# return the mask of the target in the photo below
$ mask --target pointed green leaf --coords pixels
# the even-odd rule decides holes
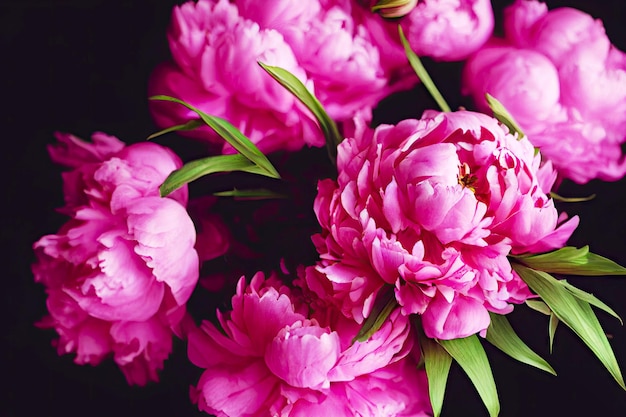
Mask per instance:
[[[203,122],[198,119],[193,119],[186,123],[181,125],[176,125],[162,130],[152,134],[146,140],[150,140],[162,135],[173,132],[177,131],[181,131],[192,130],[203,125]]]
[[[434,417],[439,417],[442,410],[449,371],[452,363],[452,358],[448,352],[440,345],[431,339],[424,336],[419,338],[419,342],[423,355],[428,383],[429,392],[429,396],[434,415]]]
[[[556,201],[571,203],[580,202],[584,202],[589,201],[595,198],[597,194],[591,194],[590,196],[584,197],[564,197],[557,194],[553,192],[550,192],[549,194],[551,198],[552,198]]]
[[[266,175],[266,172],[240,154],[234,155],[221,155],[208,157],[186,163],[179,169],[172,172],[160,187],[160,192],[161,196],[166,196],[182,186],[205,175],[222,172],[241,171],[253,173],[262,175]]]
[[[243,199],[257,200],[262,199],[283,199],[287,198],[287,196],[264,188],[240,190],[236,188],[228,191],[216,192],[212,194],[219,197],[233,197]]]
[[[518,124],[513,117],[504,106],[503,104],[494,97],[487,93],[485,94],[487,102],[493,113],[495,118],[503,124],[507,126],[511,133],[517,133],[519,140],[525,136],[521,128]]]
[[[548,316],[552,314],[551,310],[550,309],[543,301],[539,300],[531,299],[529,299],[525,301],[526,305],[532,309]]]
[[[424,86],[443,112],[450,112],[451,110],[429,75],[418,56],[415,54],[407,40],[400,25],[398,25],[398,29],[400,38],[405,51],[405,53],[411,66]]]
[[[550,252],[537,255],[527,255],[513,256],[516,260],[533,269],[550,273],[590,276],[626,275],[626,269],[618,264],[604,257],[589,252],[589,247],[585,246],[579,249],[569,246]]]
[[[557,316],[553,313],[551,313],[548,327],[549,343],[549,350],[552,355],[553,350],[553,346],[555,335],[559,322],[559,320]]]
[[[626,390],[626,386],[613,351],[601,326],[589,303],[576,297],[553,277],[544,271],[537,271],[519,264],[514,263],[513,268],[532,290],[539,295],[550,308],[558,319],[570,328],[593,352],[607,369],[622,388]]]
[[[443,404],[447,382],[452,361],[452,356],[438,343],[433,339],[427,337],[424,332],[419,315],[413,315],[412,318],[416,332],[418,336],[418,340],[421,351],[420,363],[423,362],[428,382],[429,397],[433,411],[434,417],[439,417],[443,408]]]
[[[322,105],[318,100],[306,87],[299,79],[288,71],[279,67],[267,65],[261,62],[257,63],[271,76],[290,92],[309,109],[317,120],[320,127],[325,137],[327,148],[333,162],[336,160],[337,145],[341,142],[342,138],[334,121],[328,115]]]
[[[503,315],[490,313],[491,323],[487,330],[486,339],[488,341],[496,347],[513,358],[521,362],[538,368],[554,375],[556,375],[555,371],[548,363],[525,344],[514,331],[507,318]]]
[[[352,343],[357,341],[362,342],[367,341],[375,332],[379,330],[394,309],[398,307],[398,304],[395,298],[393,287],[390,286],[380,291],[375,301],[374,305],[370,314],[363,323],[361,328],[356,336],[353,338]]]
[[[280,178],[280,176],[274,167],[264,154],[244,135],[235,127],[227,121],[218,117],[212,116],[205,113],[191,105],[181,100],[169,96],[161,95],[150,97],[151,100],[159,100],[172,102],[180,104],[197,114],[203,122],[213,129],[216,133],[232,146],[237,151],[260,168],[266,176],[274,178]]]
[[[461,367],[468,376],[479,394],[491,417],[497,416],[500,411],[500,406],[496,387],[490,365],[484,349],[476,335],[472,335],[464,338],[437,341]]]
[[[592,294],[586,292],[572,285],[565,280],[558,280],[558,282],[579,299],[588,303],[604,311],[619,320],[623,326],[623,322],[620,316],[612,309]]]

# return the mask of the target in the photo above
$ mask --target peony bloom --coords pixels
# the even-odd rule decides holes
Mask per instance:
[[[367,117],[381,99],[393,92],[418,82],[414,74],[407,73],[404,79],[396,78],[396,72],[409,66],[406,59],[395,67],[386,67],[382,57],[380,48],[376,46],[374,35],[354,17],[353,6],[349,0],[335,1],[310,0],[299,2],[276,0],[261,2],[254,0],[237,0],[237,4],[242,15],[259,23],[261,27],[274,29],[280,32],[292,49],[298,62],[305,70],[315,86],[315,94],[331,117],[338,121],[349,121],[357,114]]]
[[[425,56],[440,61],[461,61],[480,48],[489,38],[492,34],[494,23],[493,9],[489,0],[420,0],[414,7],[410,3],[405,7],[412,7],[410,11],[398,21],[388,21],[368,11],[366,18],[371,31],[378,34],[377,39],[383,39],[386,44],[389,39],[393,40],[401,55],[398,59],[404,56],[404,51],[400,43],[397,26],[399,22],[409,43],[418,56]],[[365,7],[370,7],[378,3],[376,0],[359,0]],[[382,35],[381,27],[388,35]]]
[[[49,149],[53,160],[75,168],[64,174],[66,205],[63,210],[72,217],[56,234],[44,236],[33,245],[38,259],[32,268],[36,281],[45,285],[48,296],[47,304],[50,315],[38,325],[58,331],[59,339],[56,343],[60,354],[76,352],[75,363],[96,365],[111,352],[130,384],[142,385],[158,378],[156,373],[172,350],[172,331],[184,313],[184,307],[198,279],[198,255],[194,249],[195,237],[194,226],[186,211],[187,191],[182,189],[170,198],[160,198],[158,188],[171,171],[182,165],[173,152],[154,143],[139,143],[125,147],[115,138],[101,134],[94,134],[94,143],[90,144],[70,135],[57,134],[60,144]]]
[[[265,153],[281,149],[296,150],[305,145],[322,147],[324,140],[311,115],[298,100],[271,77],[258,65],[258,61],[288,70],[312,89],[312,85],[306,74],[297,61],[291,49],[279,32],[260,28],[258,24],[240,16],[237,7],[226,0],[201,0],[197,2],[188,2],[174,8],[168,38],[174,61],[165,63],[156,68],[149,82],[149,95],[163,94],[172,96],[190,103],[206,113],[226,119],[241,131]],[[151,101],[151,110],[156,123],[163,128],[197,118],[196,114],[177,104]],[[187,132],[193,136],[208,140],[228,153],[233,149],[206,127]]]
[[[364,25],[359,24],[351,15],[352,7],[349,1],[332,1],[310,0],[296,2],[283,0],[255,1],[200,0],[175,7],[168,36],[173,62],[160,65],[152,75],[149,88],[150,94],[166,94],[182,99],[210,114],[225,118],[241,130],[265,153],[280,150],[297,150],[306,145],[319,147],[324,145],[324,139],[309,111],[291,94],[260,68],[257,61],[284,68],[301,80],[319,99],[332,118],[339,122],[349,120],[356,115],[371,118],[371,111],[384,96],[416,82],[417,78],[406,70],[401,81],[395,68],[387,67],[381,58],[381,52]],[[158,126],[167,127],[198,117],[184,107],[170,103],[152,102],[150,107]],[[215,137],[207,127],[185,133],[207,139],[222,146],[223,141]],[[406,58],[399,66],[409,70]],[[222,151],[229,151],[231,146],[225,145]]]
[[[368,341],[351,343],[351,339],[358,333],[359,326],[331,308],[308,304],[297,290],[284,287],[273,274],[267,280],[258,272],[248,285],[241,279],[232,300],[232,311],[223,314],[218,312],[220,331],[214,324],[204,321],[202,326],[189,334],[189,357],[192,362],[205,370],[192,394],[202,410],[219,416],[303,416],[316,415],[349,416],[357,415],[404,416],[424,416],[430,411],[424,371],[418,371],[412,356],[408,355],[413,344],[408,319],[397,312]]]
[[[494,119],[483,114],[464,111],[445,113],[426,111],[421,120],[405,120],[395,126],[383,125],[374,130],[362,129],[341,143],[338,150],[338,180],[320,180],[314,209],[323,231],[312,237],[322,260],[308,269],[306,278],[309,286],[320,296],[335,304],[347,315],[360,322],[369,315],[376,295],[385,286],[394,286],[396,298],[405,314],[420,314],[428,337],[447,339],[463,337],[485,330],[490,323],[488,311],[505,314],[513,309],[512,303],[519,303],[532,296],[525,284],[511,268],[506,255],[542,252],[562,247],[578,224],[577,216],[563,224],[565,217],[558,214],[551,199],[547,195],[556,177],[550,164],[540,165],[541,158],[527,139],[520,140]]]
[[[561,176],[582,184],[596,178],[609,181],[618,180],[626,174],[626,161],[622,155],[621,146],[626,140],[626,55],[611,45],[601,22],[582,12],[571,8],[557,8],[549,12],[545,4],[534,1],[520,0],[505,9],[504,29],[506,38],[493,38],[486,46],[471,57],[464,68],[463,81],[463,93],[471,95],[480,110],[488,111],[484,93],[489,93],[504,104],[531,140],[554,165]]]

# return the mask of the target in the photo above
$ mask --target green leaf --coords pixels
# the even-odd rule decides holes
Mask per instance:
[[[550,316],[552,313],[550,309],[543,301],[539,300],[531,299],[529,299],[525,301],[526,305],[532,309],[546,315]]]
[[[262,199],[283,199],[287,198],[287,196],[264,188],[240,190],[236,188],[228,191],[216,192],[212,194],[219,197],[233,197],[243,199],[257,200]]]
[[[521,362],[538,368],[554,375],[556,375],[555,371],[548,363],[525,344],[514,331],[507,318],[503,315],[490,313],[491,322],[486,334],[486,340],[513,358]]]
[[[468,376],[477,390],[491,417],[497,416],[500,411],[500,406],[496,386],[488,359],[484,350],[477,336],[473,335],[463,338],[447,340],[438,340],[438,342],[461,367]]]
[[[400,25],[398,25],[398,29],[400,38],[405,51],[405,53],[411,66],[429,93],[443,112],[450,112],[451,110],[429,75],[418,56],[415,54],[407,40]]]
[[[241,171],[263,175],[267,174],[265,171],[240,154],[234,155],[221,155],[208,157],[186,163],[179,169],[172,172],[160,187],[160,192],[161,196],[166,196],[187,183],[209,174],[222,172]]]
[[[513,263],[513,268],[534,292],[538,294],[549,307],[557,318],[571,329],[592,351],[611,374],[620,386],[626,390],[626,386],[613,351],[601,326],[589,303],[576,297],[553,277],[544,271],[537,271],[519,264]]]
[[[428,383],[429,392],[429,396],[434,415],[434,417],[439,417],[442,410],[446,387],[452,360],[452,356],[440,345],[435,341],[427,337],[422,333],[419,338],[419,342],[423,355]]]
[[[392,286],[388,286],[387,288],[380,291],[374,303],[374,305],[370,314],[363,323],[361,328],[356,336],[353,338],[352,343],[357,341],[362,342],[367,341],[375,332],[379,330],[394,309],[398,307]]]
[[[559,320],[557,316],[553,313],[551,313],[548,327],[549,343],[549,350],[552,355],[553,349],[553,345],[556,332],[559,322]]]
[[[203,122],[198,119],[193,119],[186,123],[181,125],[176,125],[162,130],[152,134],[146,140],[150,140],[162,135],[173,132],[178,131],[192,130],[203,125]]]
[[[626,275],[626,269],[618,264],[604,257],[589,252],[589,247],[585,246],[579,249],[569,246],[550,252],[537,255],[527,255],[513,256],[516,260],[533,269],[551,273],[574,275],[593,276],[620,275]]]
[[[150,97],[151,100],[159,100],[172,102],[180,104],[184,106],[198,115],[202,121],[210,127],[236,150],[245,157],[259,167],[263,175],[274,178],[280,178],[280,176],[274,167],[264,154],[246,137],[235,127],[227,121],[221,118],[209,115],[189,104],[181,100],[169,96],[161,95]]]
[[[325,138],[328,152],[333,162],[336,160],[337,146],[341,142],[342,138],[335,123],[326,112],[322,105],[318,100],[306,87],[299,79],[288,71],[279,67],[267,65],[261,62],[257,63],[271,76],[290,92],[309,109],[317,120]]]
[[[558,282],[579,299],[588,303],[604,311],[619,320],[623,326],[623,322],[620,316],[612,309],[592,294],[586,292],[572,285],[565,280],[558,280]]]
[[[549,193],[549,194],[551,198],[557,201],[569,203],[582,202],[590,201],[596,197],[596,194],[591,194],[590,196],[584,197],[564,197],[559,195],[559,194],[552,192]]]
[[[499,121],[508,127],[511,133],[517,133],[519,140],[525,136],[521,128],[518,124],[513,117],[504,106],[503,104],[494,97],[487,93],[486,94],[486,99],[489,106],[494,114],[494,117]]]

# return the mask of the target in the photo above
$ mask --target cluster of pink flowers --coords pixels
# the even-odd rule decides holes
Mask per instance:
[[[228,207],[221,212],[217,196],[205,195],[189,200],[187,185],[162,198],[158,187],[184,164],[172,150],[151,142],[126,145],[113,137],[97,132],[90,143],[66,134],[57,134],[59,143],[48,148],[53,161],[70,169],[63,173],[65,206],[60,210],[71,218],[57,233],[44,236],[34,244],[37,260],[32,269],[36,280],[45,286],[49,313],[38,325],[56,330],[59,354],[74,353],[76,363],[96,365],[111,355],[132,385],[156,381],[176,335],[187,342],[189,360],[204,370],[191,395],[200,410],[219,416],[430,416],[432,411],[414,318],[417,314],[426,337],[445,341],[487,332],[491,313],[504,315],[534,295],[511,265],[510,256],[543,253],[564,247],[580,221],[558,212],[550,195],[561,175],[582,183],[592,178],[619,179],[626,171],[620,148],[626,137],[626,56],[611,46],[600,23],[573,9],[551,11],[536,1],[518,1],[505,13],[506,38],[491,38],[495,21],[489,0],[426,0],[393,5],[381,15],[404,15],[398,20],[386,20],[369,9],[379,2],[367,0],[200,0],[175,7],[168,35],[173,60],[157,67],[150,77],[150,95],[169,95],[231,123],[265,154],[284,151],[273,155],[295,208],[270,201],[255,204],[250,215]],[[419,118],[371,127],[372,111],[383,98],[419,82],[409,66],[398,30],[399,23],[416,54],[443,61],[469,60],[464,70],[465,87],[485,113],[484,92],[489,92],[506,105],[528,136],[520,136],[489,115],[465,110],[450,112],[427,111]],[[295,173],[291,157],[327,143],[317,121],[307,107],[265,72],[258,62],[287,69],[317,97],[343,134],[331,172]],[[195,290],[232,295],[231,306],[212,320],[195,316],[186,304]],[[175,102],[151,101],[150,108],[158,127],[167,128],[197,119],[197,114]],[[181,133],[204,141],[213,154],[232,154],[237,151],[206,126]],[[383,300],[394,309],[366,341],[357,337]],[[302,177],[314,191],[308,199]],[[289,232],[299,227],[307,236]]]
[[[626,140],[626,120],[623,116],[626,111],[626,54],[613,46],[607,36],[601,22],[578,10],[564,7],[548,11],[546,5],[534,0],[518,0],[504,11],[504,38],[494,37],[467,61],[464,76],[464,91],[471,95],[481,110],[488,110],[484,95],[488,93],[497,98],[512,114],[535,146],[541,149],[542,154],[553,162],[562,177],[584,184],[594,178],[610,181],[621,179],[626,173],[626,161],[622,154],[621,146]]]
[[[305,146],[322,146],[324,142],[311,115],[304,106],[263,71],[258,62],[284,68],[300,79],[318,98],[332,118],[338,122],[350,121],[355,116],[371,119],[371,112],[381,99],[396,91],[409,88],[418,81],[410,68],[398,35],[397,25],[371,13],[366,2],[307,0],[297,2],[281,0],[261,2],[249,0],[200,0],[175,7],[168,36],[173,61],[162,64],[152,73],[149,90],[152,95],[163,94],[179,98],[210,114],[227,119],[244,133],[265,153],[281,150],[295,151]],[[402,22],[409,41],[418,53],[444,60],[460,60],[476,50],[487,40],[493,28],[493,13],[488,0],[468,0],[452,2],[433,0],[420,3]],[[150,106],[156,122],[161,127],[183,124],[196,116],[188,110],[168,103],[154,102]],[[184,133],[222,147],[222,142],[207,127]],[[231,152],[230,145],[223,145],[223,152]]]

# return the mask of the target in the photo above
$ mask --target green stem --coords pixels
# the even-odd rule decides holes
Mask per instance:
[[[412,50],[406,38],[400,25],[399,24],[398,28],[401,41],[410,64],[425,87],[436,102],[440,109],[445,112],[451,112],[451,109],[437,88],[417,55]]]

